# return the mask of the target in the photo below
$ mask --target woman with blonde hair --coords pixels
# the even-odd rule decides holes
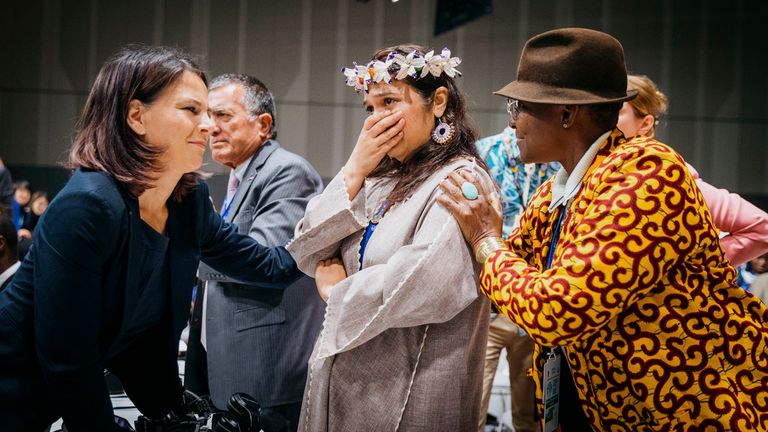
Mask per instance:
[[[721,233],[721,243],[727,257],[733,266],[739,266],[768,252],[768,214],[758,208],[738,195],[725,189],[720,189],[702,180],[699,174],[691,165],[686,164],[702,193],[715,225]],[[668,99],[648,76],[640,75],[628,75],[627,90],[638,92],[637,98],[623,103],[620,111],[617,126],[627,137],[638,136],[653,137],[661,116],[666,113],[668,106]]]

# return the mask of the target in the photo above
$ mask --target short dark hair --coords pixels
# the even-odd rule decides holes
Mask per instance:
[[[25,180],[21,180],[14,182],[13,185],[14,192],[19,189],[25,189],[31,192],[31,186],[29,182]]]
[[[6,241],[6,243],[13,254],[18,258],[18,251],[17,247],[18,243],[18,239],[17,232],[12,220],[9,216],[5,215],[0,215],[0,234]]]
[[[267,113],[271,115],[272,121],[270,132],[270,138],[277,139],[277,123],[274,98],[272,94],[263,82],[254,77],[243,74],[222,74],[212,79],[209,89],[209,91],[231,84],[239,84],[243,90],[243,99],[242,101],[252,121],[258,114]]]
[[[189,71],[197,75],[207,84],[206,75],[190,56],[175,48],[156,46],[130,45],[120,50],[103,65],[96,78],[76,127],[76,133],[70,153],[68,166],[73,169],[82,168],[107,172],[136,198],[157,178],[154,172],[162,168],[159,159],[163,150],[148,145],[128,126],[127,119],[130,101],[135,99],[147,105],[153,103],[164,89],[172,85],[184,72]],[[200,173],[185,173],[173,193],[174,199],[178,200],[196,186]]]

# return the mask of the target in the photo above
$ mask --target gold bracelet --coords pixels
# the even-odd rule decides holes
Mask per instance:
[[[487,260],[487,258],[498,250],[510,250],[502,237],[487,237],[479,242],[474,251],[476,261],[482,264]]]

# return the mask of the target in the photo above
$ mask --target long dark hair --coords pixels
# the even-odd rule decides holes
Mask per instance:
[[[207,85],[207,76],[189,56],[174,48],[131,45],[122,49],[106,62],[99,71],[76,127],[76,133],[70,152],[68,166],[72,169],[83,168],[107,172],[133,196],[137,197],[146,190],[157,177],[156,172],[163,168],[159,159],[165,149],[154,147],[143,141],[128,125],[127,118],[130,100],[136,99],[147,105],[153,103],[162,91],[171,85],[186,71],[194,72]],[[202,174],[195,172],[184,174],[173,192],[173,199],[178,200],[195,187]]]
[[[369,177],[398,177],[397,183],[388,198],[390,207],[408,198],[420,184],[442,167],[461,157],[472,157],[485,169],[485,164],[479,156],[475,146],[477,133],[472,121],[466,111],[465,99],[457,84],[456,80],[442,73],[438,78],[430,74],[417,80],[409,76],[400,81],[414,88],[428,103],[433,103],[435,91],[442,86],[448,89],[448,102],[442,119],[455,127],[455,134],[449,142],[438,144],[431,139],[403,163],[386,156]],[[390,53],[394,51],[405,56],[416,50],[423,55],[429,51],[425,48],[415,44],[405,44],[377,50],[371,59],[385,61]],[[393,76],[396,72],[390,71]],[[434,120],[437,126],[438,119]]]

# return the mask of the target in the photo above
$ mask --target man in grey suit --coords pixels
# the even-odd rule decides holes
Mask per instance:
[[[246,392],[262,405],[262,424],[265,431],[296,431],[307,372],[307,363],[322,324],[324,307],[311,278],[305,276],[284,290],[269,289],[237,283],[202,265],[198,277],[208,281],[203,298],[201,320],[193,321],[190,342],[200,333],[201,344],[191,343],[188,349],[186,374],[189,388],[200,391],[200,378],[207,370],[207,383],[212,400],[218,409],[225,409],[230,396],[236,392]],[[228,193],[221,210],[225,220],[233,222],[240,230],[266,245],[282,245],[292,238],[295,225],[303,216],[308,200],[322,190],[322,179],[306,160],[281,148],[276,139],[276,121],[273,97],[265,85],[253,77],[227,74],[215,78],[211,83],[209,93],[209,110],[215,123],[210,144],[214,161],[231,168]],[[199,331],[195,329],[195,322],[201,323]]]

